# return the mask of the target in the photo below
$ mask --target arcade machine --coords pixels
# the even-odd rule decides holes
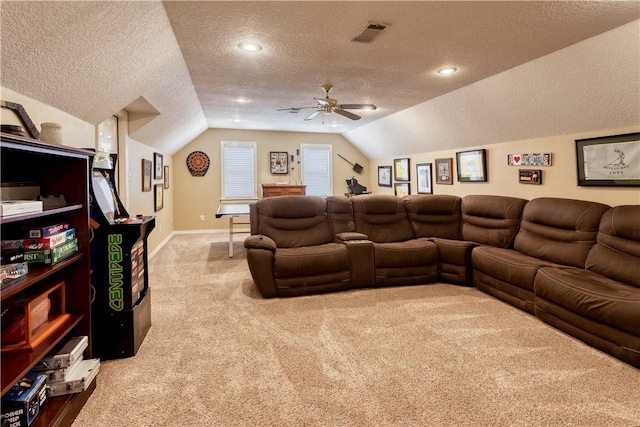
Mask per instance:
[[[147,237],[155,226],[155,217],[139,215],[132,219],[121,202],[116,189],[115,174],[117,154],[94,154],[90,179],[91,254],[91,281],[93,294],[92,307],[92,338],[94,355],[104,360],[135,356],[151,325],[151,302],[147,263]]]

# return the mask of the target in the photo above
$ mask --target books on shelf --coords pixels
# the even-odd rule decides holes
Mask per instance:
[[[0,201],[0,217],[37,212],[41,212],[43,209],[43,201],[25,200],[6,200],[4,201]]]

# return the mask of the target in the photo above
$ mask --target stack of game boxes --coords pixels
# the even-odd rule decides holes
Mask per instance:
[[[87,389],[98,373],[100,368],[100,359],[83,359],[83,353],[88,345],[88,336],[80,336],[72,338],[61,347],[56,349],[40,361],[32,370],[33,373],[45,375],[49,396],[52,397],[81,392]]]
[[[8,230],[3,234],[4,239],[8,234],[9,239],[1,241],[2,261],[1,273],[3,283],[17,279],[27,274],[29,265],[54,265],[69,257],[78,251],[78,244],[75,229],[70,227],[70,223],[60,223],[44,227],[24,229]]]

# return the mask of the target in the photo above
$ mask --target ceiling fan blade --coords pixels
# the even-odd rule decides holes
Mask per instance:
[[[275,111],[283,111],[298,112],[303,109],[308,109],[312,108],[316,110],[317,106],[312,106],[314,107],[292,107],[288,108],[278,109]]]
[[[325,107],[329,107],[331,106],[330,102],[324,99],[314,98],[320,106]]]
[[[341,104],[340,107],[344,109],[348,109],[350,110],[355,109],[359,109],[371,111],[375,110],[378,108],[373,104]]]
[[[358,120],[362,117],[360,116],[345,110],[341,109],[335,109],[334,112],[350,119],[354,120]]]
[[[305,121],[309,121],[312,120],[320,114],[322,113],[322,110],[318,110],[316,111],[304,119]]]

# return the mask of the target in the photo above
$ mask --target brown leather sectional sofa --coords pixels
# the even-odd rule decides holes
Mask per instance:
[[[547,323],[640,369],[640,205],[611,207],[595,202],[554,198],[523,199],[503,196],[471,195],[463,198],[447,195],[413,195],[402,198],[388,195],[363,195],[350,198],[334,196],[325,199],[311,196],[287,196],[263,199],[250,206],[251,235],[245,241],[248,265],[259,292],[265,297],[294,296],[367,287],[424,284],[440,282],[472,286],[537,316]]]

